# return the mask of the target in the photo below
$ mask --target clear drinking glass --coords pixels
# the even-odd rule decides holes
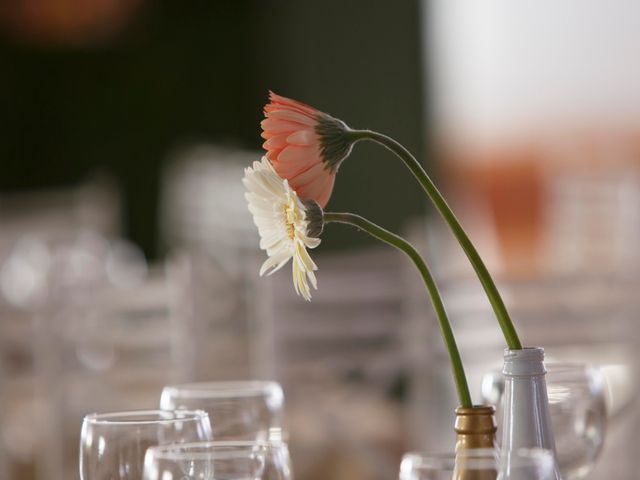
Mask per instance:
[[[150,410],[87,415],[83,421],[80,444],[80,480],[141,480],[145,452],[148,447],[158,445],[211,440],[212,436],[208,415],[202,410],[192,411],[186,410],[174,411]]]
[[[465,450],[459,454],[452,453],[436,454],[421,452],[413,452],[403,455],[400,467],[399,480],[456,480],[464,478],[460,467],[464,464],[464,470],[472,478],[480,480],[496,480],[499,462],[498,453],[495,449],[473,449]]]
[[[265,442],[239,441],[213,442],[167,445],[148,448],[146,453],[143,480],[268,480],[291,480],[290,462],[286,445],[281,442]]]
[[[402,459],[399,480],[464,480],[468,479],[481,480],[556,480],[552,451],[537,449],[521,449],[501,457],[499,450],[492,449],[469,449],[457,453],[441,454],[420,453],[416,452],[405,454]]]
[[[163,389],[160,402],[160,408],[170,410],[181,408],[205,410],[209,414],[214,440],[243,440],[262,441],[272,439],[282,439],[282,414],[284,398],[281,386],[277,382],[259,381],[236,381],[232,382],[208,382],[169,386]]]
[[[501,454],[500,465],[497,480],[559,480],[556,473],[553,452],[549,450],[539,449],[520,449],[515,451]]]
[[[547,367],[547,387],[555,438],[558,464],[564,479],[569,480],[585,478],[593,468],[603,446],[606,429],[607,419],[603,381],[600,370],[591,366],[576,364],[553,364],[551,368]]]
[[[546,380],[551,419],[556,445],[556,457],[559,468],[564,480],[574,480],[583,478],[592,470],[601,451],[605,435],[607,419],[602,375],[599,369],[589,365],[568,363],[549,363],[545,365],[547,370]],[[483,401],[496,405],[498,419],[502,419],[502,404],[504,389],[504,378],[499,370],[484,375],[482,385]]]

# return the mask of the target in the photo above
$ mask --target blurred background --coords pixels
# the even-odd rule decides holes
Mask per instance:
[[[242,169],[261,156],[260,120],[269,89],[316,106],[358,127],[382,131],[405,144],[439,183],[496,278],[525,344],[545,346],[549,360],[596,364],[604,373],[609,433],[593,477],[611,471],[616,479],[634,477],[633,436],[640,424],[637,396],[637,320],[640,252],[640,6],[632,0],[578,1],[441,0],[394,2],[340,1],[16,0],[0,3],[0,366],[0,479],[77,479],[78,436],[84,413],[157,406],[163,384],[195,380],[274,379],[283,384],[294,469],[299,479],[395,479],[401,452],[414,448],[446,449],[451,444],[455,393],[434,317],[415,271],[402,256],[347,228],[329,227],[315,256],[320,288],[309,305],[295,296],[287,269],[266,280],[256,276],[263,257],[242,193]],[[489,307],[464,257],[400,162],[378,146],[359,144],[338,177],[330,208],[356,212],[410,237],[429,259],[439,279],[468,370],[475,400],[480,401],[483,375],[501,365],[503,343]]]

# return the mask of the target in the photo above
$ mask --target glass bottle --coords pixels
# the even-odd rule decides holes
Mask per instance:
[[[503,373],[505,380],[504,404],[502,430],[502,456],[523,449],[539,448],[552,451],[555,457],[555,444],[549,411],[549,405],[545,380],[546,370],[544,364],[544,348],[535,347],[518,350],[505,349]],[[555,477],[560,479],[556,462],[554,461]]]

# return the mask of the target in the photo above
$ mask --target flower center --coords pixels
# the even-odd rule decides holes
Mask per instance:
[[[284,213],[286,225],[286,230],[290,240],[294,240],[295,234],[295,225],[296,217],[295,206],[290,204],[284,205]]]

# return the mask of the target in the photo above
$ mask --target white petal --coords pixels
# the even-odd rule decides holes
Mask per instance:
[[[296,258],[301,264],[304,267],[305,271],[310,271],[317,270],[317,267],[309,255],[306,249],[302,243],[297,242],[295,248],[295,254]]]
[[[292,258],[292,277],[295,291],[307,300],[311,299],[309,283],[317,289],[317,282],[314,272],[317,268],[306,248],[316,248],[320,243],[320,239],[308,237],[307,232],[308,225],[304,206],[287,181],[279,177],[268,160],[264,156],[260,162],[254,162],[252,167],[246,168],[243,180],[246,189],[245,198],[260,236],[259,247],[267,253],[268,257],[260,268],[260,275],[271,274],[280,269]]]
[[[296,292],[308,301],[311,299],[310,290],[308,285],[306,281],[306,277],[304,271],[300,268],[300,264],[294,260],[293,267],[293,281]]]
[[[309,280],[314,288],[315,289],[317,289],[317,282],[316,277],[313,271],[307,271],[307,276]]]
[[[263,263],[258,274],[262,277],[267,270],[272,269],[268,272],[268,276],[274,273],[280,269],[291,259],[291,255],[286,254],[286,252],[281,253],[283,254],[271,256]]]

